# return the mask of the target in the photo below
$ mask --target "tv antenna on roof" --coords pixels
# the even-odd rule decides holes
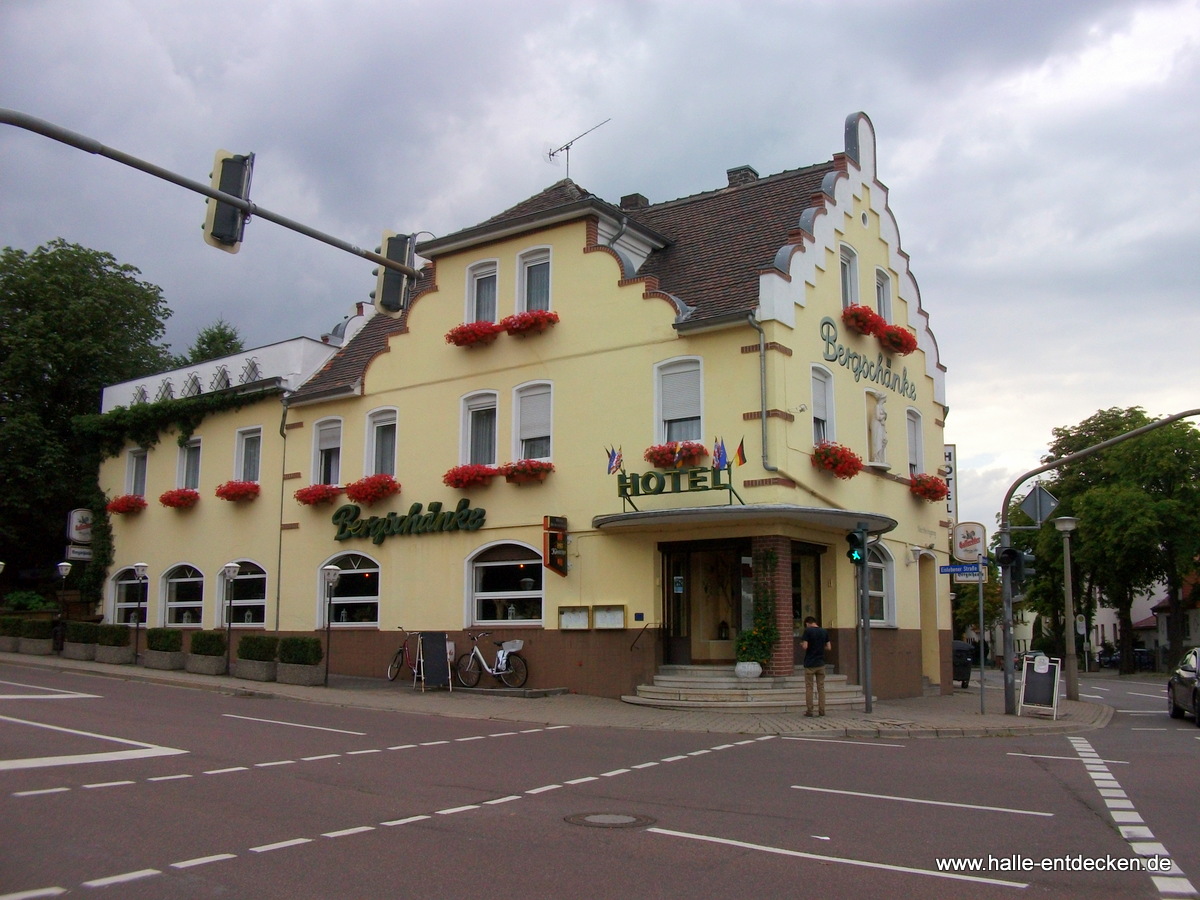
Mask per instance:
[[[570,150],[572,145],[581,138],[611,121],[611,117],[589,129],[557,148],[547,151],[546,155],[547,161],[553,163],[557,155],[561,153],[565,154],[566,168],[566,177],[569,178],[569,170]]]

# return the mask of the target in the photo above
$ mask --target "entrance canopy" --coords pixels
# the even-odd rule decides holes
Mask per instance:
[[[672,526],[739,524],[765,525],[772,524],[789,524],[815,526],[834,531],[848,532],[857,528],[859,523],[865,523],[870,534],[878,536],[897,528],[898,521],[881,514],[785,504],[752,504],[754,505],[692,507],[628,512],[597,516],[591,521],[594,528],[605,531],[650,531]]]

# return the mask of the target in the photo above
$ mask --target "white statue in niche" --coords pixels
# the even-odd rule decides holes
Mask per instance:
[[[884,464],[886,460],[885,454],[888,441],[886,426],[887,415],[886,404],[886,397],[876,394],[874,413],[869,426],[871,450],[870,459],[872,463]]]

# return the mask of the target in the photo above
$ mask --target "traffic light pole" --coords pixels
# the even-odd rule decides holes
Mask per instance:
[[[246,199],[214,189],[209,185],[188,178],[118,150],[108,147],[93,139],[15,110],[0,108],[0,124],[7,124],[36,133],[92,154],[99,155],[235,207],[248,215],[262,218],[301,234],[414,278],[420,274],[412,267],[358,247],[258,206]]]
[[[1200,415],[1200,408],[1168,416],[1058,459],[1024,474],[1011,484],[1002,502],[998,532],[1000,549],[1011,546],[1009,515],[1012,499],[1019,487],[1030,478],[1085,458],[1114,445],[1185,418]],[[1017,715],[1013,653],[1012,582],[1012,566],[1001,567],[1002,576],[1004,667],[1005,715]],[[1074,639],[1073,623],[1068,623],[1070,641]]]

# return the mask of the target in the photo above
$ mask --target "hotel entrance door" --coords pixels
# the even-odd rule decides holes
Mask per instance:
[[[749,544],[744,541],[708,541],[660,545],[663,563],[662,595],[663,609],[663,663],[678,665],[697,663],[733,663],[736,633],[749,625],[750,606],[749,583]]]

